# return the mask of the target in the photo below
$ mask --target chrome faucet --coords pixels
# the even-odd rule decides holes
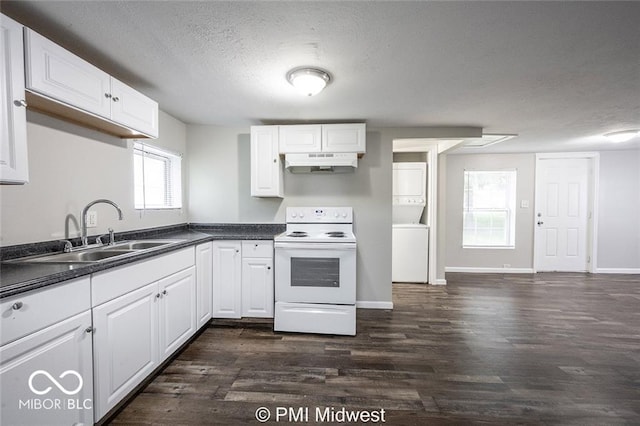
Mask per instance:
[[[89,208],[96,204],[100,203],[104,203],[112,205],[118,212],[119,220],[123,220],[123,214],[121,210],[118,205],[114,202],[110,200],[106,199],[98,199],[93,201],[86,205],[82,211],[81,220],[81,245],[84,246],[88,245],[87,230],[87,216]]]

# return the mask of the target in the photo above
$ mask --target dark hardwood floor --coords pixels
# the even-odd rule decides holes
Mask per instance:
[[[269,321],[215,321],[113,419],[114,424],[228,425],[246,423],[258,424],[254,415],[259,407],[269,408],[272,418],[265,424],[276,424],[276,415],[290,409],[293,417],[281,416],[278,423],[306,423],[303,409],[309,407],[308,423],[331,419],[327,424],[340,424],[340,412],[369,411],[371,416],[384,414],[385,425],[492,424],[540,424],[599,425],[640,424],[640,276],[543,273],[533,275],[447,274],[448,286],[393,284],[394,311],[358,309],[357,337],[273,333]],[[316,419],[316,407],[324,417]],[[327,417],[332,411],[337,417]]]

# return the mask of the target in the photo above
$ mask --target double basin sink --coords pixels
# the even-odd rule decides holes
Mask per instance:
[[[121,257],[137,254],[157,249],[181,242],[183,240],[135,240],[131,241],[120,242],[113,245],[102,245],[95,247],[89,247],[70,252],[40,255],[11,260],[10,263],[47,263],[70,264],[79,264],[94,263],[114,259]]]

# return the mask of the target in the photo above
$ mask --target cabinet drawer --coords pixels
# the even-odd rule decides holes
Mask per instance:
[[[195,265],[195,250],[193,246],[180,250],[141,261],[133,264],[111,269],[94,274],[91,279],[91,300],[92,306],[96,306],[132,291],[143,286]]]
[[[49,287],[40,290],[36,290],[4,299],[0,304],[1,315],[0,319],[1,341],[2,345],[54,324],[90,308],[90,281],[89,276],[68,281]]]
[[[242,241],[242,257],[262,257],[273,258],[273,241],[260,241],[255,240],[251,241]]]

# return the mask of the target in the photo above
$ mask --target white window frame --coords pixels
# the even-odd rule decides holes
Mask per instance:
[[[182,209],[182,155],[164,149],[147,144],[149,143],[136,141],[133,145],[134,189],[134,208],[137,210],[157,210],[178,209]],[[144,158],[150,158],[163,161],[165,164],[165,172],[162,184],[164,193],[163,196],[164,200],[160,203],[154,203],[147,201],[146,188],[145,163]],[[136,166],[136,157],[141,155],[143,159],[141,170]],[[140,172],[142,175],[142,193],[140,194],[137,188],[139,186]]]
[[[478,249],[515,249],[516,216],[517,202],[517,169],[469,170],[465,168],[463,179],[463,211],[462,238],[463,248]],[[467,187],[468,177],[469,173],[508,173],[512,175],[512,180],[509,188],[506,188],[505,198],[507,201],[507,206],[499,206],[484,208],[474,208],[468,205]],[[506,224],[504,228],[504,234],[503,243],[499,244],[484,244],[465,242],[465,232],[468,228],[466,222],[466,215],[471,212],[480,213],[503,213]]]

